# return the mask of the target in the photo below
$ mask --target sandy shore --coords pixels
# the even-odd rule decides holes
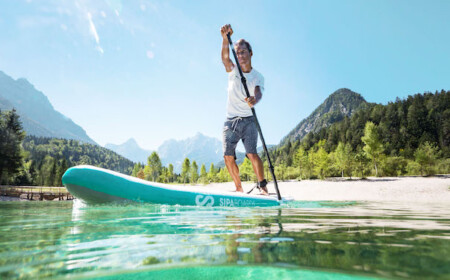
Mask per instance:
[[[340,201],[391,201],[435,203],[448,203],[450,208],[450,175],[432,177],[397,177],[369,178],[365,180],[343,180],[340,178],[333,178],[326,180],[310,180],[279,182],[278,185],[282,196],[291,197],[296,200],[319,201],[317,200]],[[233,183],[221,183],[217,184],[211,184],[203,187],[231,191],[235,189]],[[243,187],[246,192],[254,186],[254,183],[243,183]],[[273,183],[269,183],[269,192],[274,193],[275,191]],[[253,193],[258,193],[256,189]]]
[[[325,180],[279,181],[278,186],[283,197],[290,197],[296,200],[313,201],[323,200],[332,201],[390,201],[436,203],[446,203],[450,205],[450,175],[444,175],[432,177],[397,177],[369,178],[365,180],[349,180],[338,178],[332,178]],[[232,182],[226,183],[217,183],[206,185],[199,185],[202,187],[220,190],[233,191],[235,188]],[[18,198],[0,196],[0,201],[8,201],[21,200]],[[245,191],[249,191],[255,184],[245,182],[243,185]],[[274,184],[269,182],[269,192],[275,193]],[[256,189],[252,193],[259,193]]]

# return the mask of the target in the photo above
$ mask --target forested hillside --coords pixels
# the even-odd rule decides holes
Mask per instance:
[[[82,164],[88,164],[117,171],[126,174],[131,174],[133,166],[133,162],[105,148],[91,144],[85,144],[75,140],[58,139],[32,136],[25,136],[21,124],[19,117],[13,109],[12,111],[0,112],[0,184],[36,185],[53,186],[61,185],[61,176],[69,167]]]
[[[386,105],[372,104],[355,112],[351,117],[345,117],[342,121],[335,123],[316,132],[309,133],[300,141],[290,141],[270,150],[281,176],[294,177],[313,177],[336,176],[344,173],[348,176],[420,174],[430,174],[438,172],[449,172],[448,167],[450,155],[450,91],[442,91],[433,93],[416,94],[403,100],[399,99]],[[336,157],[338,155],[347,157],[344,169],[339,162],[343,160]]]

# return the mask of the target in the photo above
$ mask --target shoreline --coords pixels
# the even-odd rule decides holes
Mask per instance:
[[[370,177],[366,179],[352,179],[336,177],[330,178],[323,180],[279,181],[278,184],[282,197],[293,198],[294,200],[307,201],[358,201],[399,202],[442,203],[450,205],[450,175],[439,175],[427,177],[414,176],[400,177]],[[183,185],[187,188],[193,186],[224,191],[235,191],[234,182],[227,182],[225,183],[213,183],[206,185]],[[0,201],[27,201],[27,199],[16,197],[0,196]],[[252,182],[243,182],[242,185],[246,192],[250,190],[256,184]],[[275,193],[273,182],[269,182],[268,187],[270,193]],[[257,194],[259,190],[255,189],[252,193]]]
[[[353,179],[331,178],[323,180],[279,181],[278,186],[282,197],[290,197],[296,200],[309,201],[318,201],[322,200],[329,201],[377,201],[439,203],[448,203],[450,206],[450,174],[430,177],[418,177],[414,176],[402,177],[370,177],[367,179]],[[225,183],[215,183],[203,186],[220,190],[233,191],[235,188],[232,182]],[[246,182],[242,184],[245,191],[249,191],[256,183]],[[269,182],[268,186],[270,194],[275,192],[273,183]],[[251,193],[258,193],[256,189]]]

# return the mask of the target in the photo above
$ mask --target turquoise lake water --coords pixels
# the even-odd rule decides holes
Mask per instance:
[[[0,279],[38,279],[42,278],[65,279],[317,279],[450,279],[450,205],[405,205],[389,203],[321,202],[293,202],[282,208],[219,208],[168,206],[144,204],[123,204],[87,206],[79,202],[45,202],[15,201],[0,203]]]

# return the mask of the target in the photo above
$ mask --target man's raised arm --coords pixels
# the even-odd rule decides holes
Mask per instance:
[[[233,29],[232,31],[231,25],[228,24],[221,27],[221,34],[223,39],[222,46],[222,51],[221,53],[222,61],[225,67],[226,71],[227,72],[231,72],[234,67],[234,65],[231,59],[230,58],[229,48],[229,44],[227,36],[228,33],[230,33],[230,37],[233,33]]]

